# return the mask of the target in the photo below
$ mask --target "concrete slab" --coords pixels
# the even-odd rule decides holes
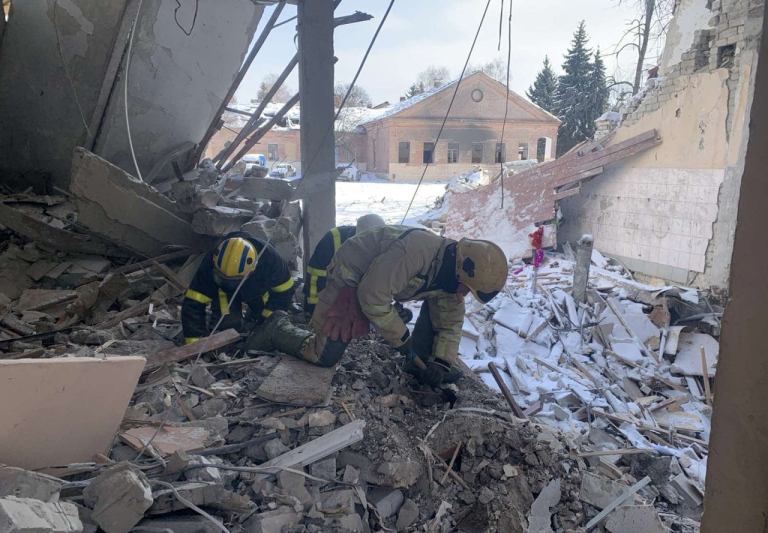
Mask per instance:
[[[106,453],[117,431],[144,365],[144,357],[128,356],[102,359],[82,357],[61,358],[44,360],[32,359],[0,361],[0,422],[0,462],[8,465],[33,469],[91,461],[95,453]]]

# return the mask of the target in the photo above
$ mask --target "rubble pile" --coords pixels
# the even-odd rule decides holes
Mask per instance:
[[[225,193],[211,195],[211,173],[170,184],[165,195],[119,176],[88,154],[81,154],[81,168],[71,193],[43,196],[30,193],[7,195],[0,202],[0,363],[2,374],[0,426],[16,429],[0,432],[0,477],[0,531],[205,531],[477,531],[534,532],[590,530],[637,531],[696,531],[700,515],[709,428],[710,378],[715,375],[720,309],[693,289],[648,286],[634,281],[624,269],[594,252],[587,301],[579,304],[572,295],[574,256],[550,255],[534,274],[531,265],[515,265],[504,293],[485,306],[470,303],[461,349],[465,375],[458,385],[432,390],[402,371],[403,358],[373,336],[353,342],[337,369],[317,368],[281,354],[247,351],[238,332],[225,329],[191,345],[181,345],[179,303],[202,257],[195,247],[161,247],[156,255],[137,258],[135,246],[153,249],[175,228],[203,228],[196,202],[208,202],[218,214],[209,236],[232,229],[218,223],[228,218],[261,239],[283,235],[284,253],[291,254],[301,215],[291,204],[249,200]],[[97,182],[115,186],[150,215],[122,212],[105,191],[92,188]],[[509,400],[493,392],[492,362],[510,391]],[[149,231],[157,221],[168,222],[162,231]]]
[[[595,512],[648,475],[651,482],[638,493],[654,506],[641,511],[654,525],[641,531],[663,531],[658,515],[668,528],[693,528],[701,517],[712,404],[711,380],[715,374],[722,309],[711,296],[689,288],[649,285],[635,281],[624,268],[593,250],[587,301],[578,304],[573,292],[576,259],[569,246],[563,254],[550,253],[538,269],[522,263],[512,269],[506,292],[486,306],[475,305],[468,314],[462,344],[462,358],[491,388],[500,389],[489,368],[491,362],[501,371],[503,382],[527,417],[561,434],[584,472],[579,498]],[[617,525],[612,529],[610,519],[605,524],[609,531],[628,531]]]
[[[37,374],[26,377],[32,405],[22,406],[7,398],[7,412],[31,410],[23,445],[5,431],[2,460],[27,468],[5,467],[0,472],[0,528],[4,531],[128,531],[133,530],[212,531],[296,531],[455,530],[524,531],[532,503],[552,478],[576,494],[580,473],[556,438],[533,424],[512,418],[501,398],[469,375],[457,393],[424,388],[401,370],[402,357],[372,337],[354,343],[336,373],[275,354],[245,352],[235,331],[223,330],[193,345],[180,346],[179,302],[201,256],[183,248],[144,260],[133,260],[127,252],[107,256],[66,251],[4,227],[2,231],[2,317],[0,321],[0,365],[33,363],[42,372],[49,362],[74,363],[85,382],[71,387],[60,369],[47,378],[58,396],[46,396]],[[77,225],[68,196],[7,195],[2,205],[101,246],[111,246]],[[87,382],[90,371],[82,362],[106,363],[139,359],[146,358],[141,378],[125,370],[98,375],[99,383]],[[546,509],[562,527],[574,527],[582,521],[581,503],[564,494],[561,502]],[[79,433],[104,432],[117,436],[79,451],[53,444],[52,439],[80,442]],[[128,385],[136,389],[126,410],[106,417],[107,395]],[[55,456],[43,462],[11,447],[35,449],[34,438]],[[71,402],[72,407],[46,423],[43,413],[52,402]],[[93,399],[93,389],[103,394]]]

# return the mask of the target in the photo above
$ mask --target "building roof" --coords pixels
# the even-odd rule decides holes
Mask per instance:
[[[427,90],[408,99],[401,101],[381,110],[383,112],[376,116],[371,116],[361,122],[361,125],[397,115],[454,86],[458,81],[458,79]],[[557,117],[513,91],[509,90],[509,97],[517,101],[521,104],[529,106],[542,114],[549,120],[560,122]],[[477,71],[464,78],[461,83],[465,83],[471,79],[479,77],[501,89],[506,92],[506,86],[481,71]]]

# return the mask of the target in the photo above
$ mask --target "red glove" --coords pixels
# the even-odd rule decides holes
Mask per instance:
[[[350,287],[345,287],[340,290],[337,298],[333,305],[328,309],[322,329],[322,333],[332,340],[339,340],[346,343],[355,338],[361,337],[367,334],[369,330],[369,321],[362,311],[356,293],[356,288]]]

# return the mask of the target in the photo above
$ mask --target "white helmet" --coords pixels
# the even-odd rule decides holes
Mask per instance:
[[[385,221],[379,215],[373,214],[367,214],[362,216],[357,219],[356,228],[356,234],[359,234],[368,230],[385,225]]]

